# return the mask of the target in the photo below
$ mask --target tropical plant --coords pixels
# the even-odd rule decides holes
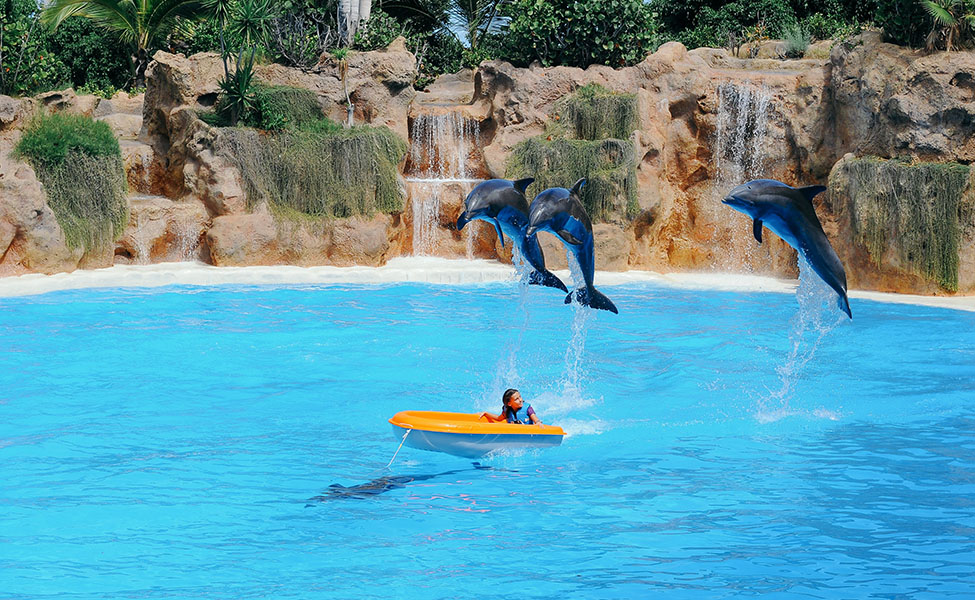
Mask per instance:
[[[926,44],[929,49],[935,49],[943,40],[946,53],[951,51],[955,42],[959,40],[965,32],[975,26],[975,0],[921,0],[922,6],[931,17],[933,21],[933,27],[926,40]]]
[[[230,31],[241,39],[244,46],[251,47],[263,45],[266,40],[269,26],[273,17],[273,11],[269,0],[238,0],[233,4],[230,25]]]
[[[90,19],[100,26],[118,33],[121,39],[131,45],[133,70],[129,86],[142,87],[145,83],[145,71],[153,51],[175,27],[178,18],[196,18],[205,6],[201,0],[54,0],[41,12],[41,20],[52,29],[57,29],[60,24],[70,17],[81,17]]]
[[[917,47],[923,45],[931,21],[918,0],[877,0],[877,8],[874,20],[875,24],[882,28],[885,41],[892,43]]]
[[[228,77],[220,80],[219,85],[223,94],[218,104],[218,111],[224,113],[229,119],[230,125],[235,126],[242,117],[255,107],[256,99],[253,87],[253,65],[256,52],[253,47],[248,57],[244,49],[239,52],[234,71],[230,73]]]
[[[394,0],[383,4],[383,10],[398,10],[405,14],[412,14],[428,23],[437,23],[436,31],[451,35],[468,48],[477,52],[486,36],[500,32],[503,24],[507,19],[502,13],[506,5],[510,4],[512,0],[450,0],[446,2],[439,0]]]
[[[604,64],[616,67],[640,62],[652,50],[656,40],[657,22],[655,13],[641,0],[590,0],[586,2],[575,0],[515,0],[503,6],[503,14],[510,18],[506,40],[506,58],[524,65],[537,60],[544,65],[564,65],[586,67],[592,64]]]

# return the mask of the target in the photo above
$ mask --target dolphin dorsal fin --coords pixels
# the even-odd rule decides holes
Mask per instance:
[[[523,194],[525,194],[528,186],[536,180],[530,177],[513,181],[513,187],[518,191]]]
[[[580,178],[572,187],[570,190],[570,194],[576,195],[578,196],[582,188],[586,182],[586,178]]]
[[[812,185],[810,186],[805,186],[796,188],[805,198],[805,199],[811,203],[814,197],[819,194],[827,190],[827,187],[819,185]]]

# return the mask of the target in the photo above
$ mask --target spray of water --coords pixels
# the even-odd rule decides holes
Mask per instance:
[[[790,406],[798,384],[804,375],[806,368],[827,336],[846,320],[846,315],[836,307],[836,293],[819,278],[805,260],[799,258],[800,277],[796,295],[799,309],[791,321],[789,334],[790,350],[783,363],[775,369],[781,386],[771,390],[766,398],[760,400],[757,406],[756,417],[760,422],[772,422],[788,416],[802,414],[802,411]],[[821,408],[811,412],[814,417],[836,418],[836,412]]]
[[[132,234],[132,238],[134,249],[136,254],[135,259],[136,264],[143,265],[148,265],[151,261],[151,254],[149,234],[144,227],[144,222],[141,214],[135,214],[135,229]]]

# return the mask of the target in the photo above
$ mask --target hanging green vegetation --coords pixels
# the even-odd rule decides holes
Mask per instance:
[[[252,209],[263,202],[284,213],[297,213],[315,217],[338,218],[402,210],[404,197],[398,178],[398,164],[406,152],[406,144],[387,127],[358,126],[350,129],[288,130],[272,133],[263,133],[253,129],[237,128],[221,128],[215,149],[235,162],[243,177],[249,205]]]
[[[74,248],[83,247],[88,251],[105,248],[120,236],[128,220],[127,183],[118,143],[107,124],[82,116],[56,113],[34,119],[25,131],[16,149],[17,154],[31,164],[44,186],[48,201],[65,235],[67,243]]]
[[[254,114],[250,116],[249,124],[257,128],[268,129],[301,128],[311,123],[323,120],[323,111],[317,100],[317,95],[309,89],[286,86],[274,86],[256,85],[254,90],[255,96]]]
[[[546,135],[528,139],[516,145],[507,162],[506,175],[510,178],[535,177],[537,190],[553,187],[570,187],[577,179],[585,177],[588,183],[582,189],[581,199],[592,221],[633,218],[638,211],[635,149],[630,138],[639,125],[636,95],[615,93],[595,84],[589,84],[557,102]]]
[[[889,250],[905,265],[914,272],[930,279],[946,290],[957,291],[963,196],[969,184],[970,171],[968,166],[952,163],[910,163],[901,161],[865,158],[850,160],[845,167],[849,175],[848,197],[853,231],[856,240],[867,248],[875,262],[879,264]]]
[[[637,195],[636,165],[632,142],[610,138],[600,141],[578,140],[557,137],[550,140],[537,137],[518,143],[508,161],[506,175],[510,178],[535,177],[535,190],[541,190],[553,187],[570,187],[578,178],[587,177],[587,184],[582,188],[581,199],[592,221],[608,220],[617,214],[630,218],[638,212]]]
[[[554,118],[572,137],[585,140],[599,140],[608,138],[627,139],[639,126],[637,95],[612,92],[597,84],[587,84],[557,103]]]

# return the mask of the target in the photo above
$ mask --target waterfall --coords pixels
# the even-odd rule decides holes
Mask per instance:
[[[755,89],[726,82],[718,87],[719,101],[715,159],[717,170],[717,186],[722,187],[733,187],[752,179],[767,177],[767,134],[771,96],[767,88]]]
[[[142,215],[136,213],[135,218],[135,229],[132,234],[133,245],[135,252],[135,263],[141,265],[147,265],[151,263],[151,243],[148,232],[145,230]]]
[[[413,224],[413,255],[429,255],[437,252],[437,233],[440,228],[440,217],[444,207],[458,194],[463,198],[480,180],[475,178],[478,171],[475,160],[479,150],[480,127],[477,120],[471,119],[458,112],[450,111],[441,113],[417,115],[412,121],[410,129],[410,151],[408,156],[406,180]],[[466,230],[466,254],[471,257],[473,250],[474,222]]]
[[[730,209],[720,203],[729,190],[740,184],[754,179],[769,178],[770,141],[768,133],[772,99],[769,88],[727,83],[718,86],[718,109],[714,145],[715,173],[709,210],[715,223],[730,224],[725,231],[731,235],[728,239],[719,238],[714,240],[722,249],[717,253],[713,266],[720,271],[751,270],[767,271],[772,269],[773,261],[766,244],[759,246],[753,239],[750,222],[740,215],[729,215]]]

